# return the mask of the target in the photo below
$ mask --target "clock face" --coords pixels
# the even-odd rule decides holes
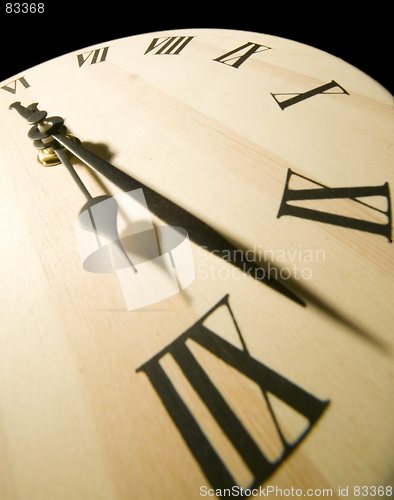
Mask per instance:
[[[1,241],[0,462],[3,498],[153,498],[190,499],[255,488],[297,489],[298,494],[332,490],[332,496],[379,492],[389,496],[393,470],[393,326],[394,263],[391,239],[390,189],[394,186],[392,97],[383,87],[347,63],[311,47],[272,36],[240,31],[191,29],[132,36],[71,53],[25,71],[0,85]],[[9,106],[17,100],[64,118],[68,132],[79,138],[84,148],[123,172],[110,181],[70,154],[70,160],[94,202],[87,201],[64,166],[44,167],[36,162],[28,124]]]

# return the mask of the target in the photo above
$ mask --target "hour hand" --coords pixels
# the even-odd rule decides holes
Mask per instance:
[[[70,138],[64,125],[64,120],[59,117],[48,117],[46,111],[39,111],[35,103],[25,108],[18,102],[10,105],[33,126],[28,134],[34,141],[34,146],[41,148],[50,141],[54,149],[61,147],[69,151],[89,167],[100,173],[124,191],[130,191],[134,189],[143,189],[145,198],[151,212],[155,214],[166,223],[173,226],[181,226],[187,229],[190,239],[196,244],[217,255],[217,250],[242,248],[235,242],[231,243],[226,236],[202,220],[151,188],[111,164],[104,159],[87,150],[83,145]],[[297,303],[304,306],[308,303],[316,307],[327,315],[333,317],[339,322],[348,326],[365,338],[374,343],[373,337],[368,333],[357,327],[352,320],[334,309],[322,299],[309,291],[304,285],[294,281],[285,284],[269,276],[257,279]],[[263,263],[248,262],[246,268],[253,271],[255,267],[259,268]],[[64,153],[56,156],[62,158],[62,162],[70,171],[70,164]],[[245,271],[245,262],[230,262],[239,269]],[[85,196],[89,199],[89,194]]]
[[[48,160],[51,160],[51,166],[59,162],[55,151],[60,146],[66,149],[79,159],[85,164],[99,173],[118,186],[122,181],[125,174],[107,161],[84,148],[79,141],[69,135],[65,126],[63,118],[56,116],[52,117],[48,117],[46,111],[38,110],[37,103],[31,104],[25,108],[20,102],[15,102],[10,105],[10,109],[15,109],[32,127],[29,132],[29,136],[33,141],[34,146],[41,151],[41,156],[39,153],[39,161],[44,164],[48,164]]]
[[[29,131],[28,137],[33,140],[34,147],[39,150],[38,157],[39,162],[45,166],[53,166],[62,163],[54,151],[62,146],[54,139],[53,134],[57,133],[66,134],[67,130],[64,124],[64,119],[58,116],[49,117],[46,111],[38,109],[38,103],[33,103],[25,107],[18,101],[10,104],[9,109],[14,109],[32,126]]]
[[[62,131],[61,133],[55,133],[51,135],[57,142],[88,166],[105,177],[116,185],[122,184],[122,181],[126,174],[102,158],[86,149],[79,141],[77,142],[73,140]],[[134,187],[140,187],[139,185]]]
[[[42,114],[47,114],[43,111],[39,111],[38,108],[38,103],[33,103],[26,107],[25,107],[18,101],[13,103],[9,106],[9,109],[14,109],[24,118],[31,124],[36,123],[35,118],[31,122],[31,118],[38,112]]]

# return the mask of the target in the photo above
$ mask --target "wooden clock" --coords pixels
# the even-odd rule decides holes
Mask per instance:
[[[265,34],[229,30],[193,29],[140,35],[108,42],[63,56],[25,71],[0,85],[0,150],[1,204],[0,495],[2,499],[195,499],[206,496],[350,496],[391,496],[394,463],[393,382],[394,267],[390,189],[394,188],[392,97],[383,87],[352,66],[315,48]]]

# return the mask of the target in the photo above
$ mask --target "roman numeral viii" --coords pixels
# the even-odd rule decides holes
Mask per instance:
[[[316,221],[371,233],[381,235],[388,239],[391,243],[391,208],[389,186],[387,182],[378,186],[344,187],[330,188],[313,180],[299,174],[289,169],[287,174],[286,183],[281,203],[278,214],[278,218],[282,216],[287,215]],[[348,199],[365,207],[373,213],[379,213],[385,215],[386,223],[381,223],[333,213],[328,213],[317,209],[294,205],[294,202],[318,200],[327,200],[330,199]],[[289,184],[293,176],[306,180],[318,186],[317,188],[307,189],[290,189]],[[381,197],[385,199],[387,208],[385,210],[377,208],[363,200],[368,197]]]
[[[77,55],[78,66],[81,67],[88,61],[92,64],[100,63],[105,61],[108,53],[109,47],[107,46],[108,47],[104,47],[80,54]]]
[[[250,42],[249,42],[235,49],[230,51],[223,55],[213,60],[221,63],[231,66],[235,68],[239,68],[249,57],[256,53],[266,51],[272,49],[266,46]]]
[[[303,93],[271,93],[272,96],[278,104],[281,109],[283,110],[293,105],[303,101],[311,97],[321,94],[343,94],[350,95],[343,87],[333,80],[330,82],[310,90]],[[294,96],[288,99],[282,100],[277,99],[277,96],[288,96],[290,95]],[[338,89],[335,91],[329,91],[333,89]]]
[[[154,55],[179,55],[182,50],[187,46],[194,37],[192,36],[171,36],[173,37],[154,38],[146,50],[144,54],[154,51]]]
[[[3,86],[1,88],[6,91],[13,94],[16,94],[18,87],[22,86],[25,89],[30,87],[30,85],[25,78],[23,76],[19,78],[11,82],[10,82]]]
[[[184,400],[163,368],[163,358],[172,359],[218,426],[236,450],[251,473],[253,478],[251,487],[259,485],[269,477],[299,445],[319,419],[328,405],[328,401],[322,401],[281,375],[250,356],[230,306],[228,294],[177,339],[152,358],[137,370],[145,373],[187,446],[207,478],[214,488],[230,488],[236,484],[233,474],[227,466],[221,455],[220,446],[215,448],[203,430],[203,425]],[[212,355],[219,365],[223,363],[237,371],[241,379],[247,378],[259,387],[262,400],[267,406],[268,410],[264,427],[268,424],[269,432],[277,435],[281,445],[281,452],[273,459],[263,452],[260,446],[237,416],[222,393],[197,359],[190,346],[196,344]],[[270,395],[276,398],[303,417],[306,423],[290,443],[286,439],[270,401]],[[213,318],[216,313],[228,319],[228,326],[237,332],[243,348],[238,348],[210,329],[205,323]]]

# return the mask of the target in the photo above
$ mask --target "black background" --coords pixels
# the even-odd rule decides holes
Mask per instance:
[[[217,3],[204,4],[195,0],[178,3],[167,1],[138,3],[134,0],[110,0],[99,2],[81,0],[45,1],[46,14],[5,14],[5,1],[1,0],[0,25],[0,36],[2,56],[0,71],[0,82],[34,65],[76,49],[116,38],[153,31],[182,28],[225,28],[247,30],[289,38],[322,49],[343,59],[367,73],[393,93],[392,66],[392,20],[387,11],[379,2],[375,2],[369,7],[351,6],[343,2],[334,2],[307,4],[303,2],[287,4],[244,1],[236,3]]]

